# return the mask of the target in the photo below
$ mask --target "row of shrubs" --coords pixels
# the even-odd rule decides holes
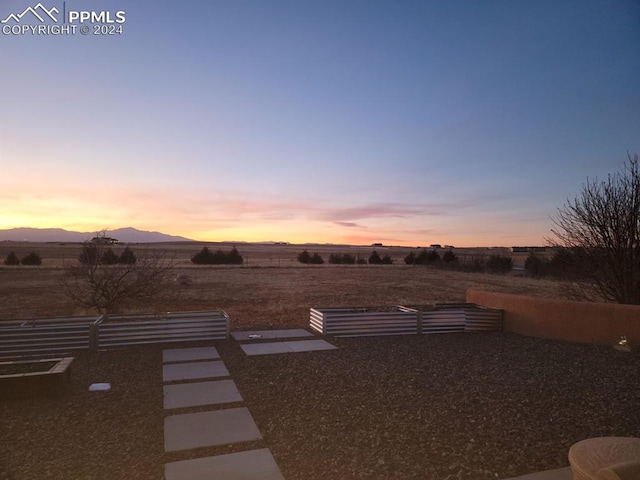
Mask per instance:
[[[588,269],[598,268],[583,259],[584,252],[578,249],[571,250],[564,248],[557,248],[551,257],[546,257],[540,256],[533,252],[529,254],[524,265],[525,270],[530,277],[544,277],[571,278],[583,276]]]
[[[441,256],[436,250],[423,249],[419,254],[411,252],[404,258],[404,262],[409,265],[422,265],[473,272],[508,273],[512,268],[512,257],[499,255],[483,256],[472,256],[469,260],[461,261],[450,249]],[[375,249],[367,259],[347,253],[335,253],[330,255],[327,261],[331,264],[369,264],[376,265],[393,264],[393,259],[388,255],[381,256]],[[321,255],[317,253],[311,254],[306,250],[297,255],[298,262],[305,264],[321,264],[325,263]]]
[[[392,264],[393,261],[389,255],[380,256],[375,249],[367,259],[347,253],[338,253],[330,254],[328,261],[331,264]],[[298,262],[305,264],[323,264],[324,260],[320,254],[315,253],[311,256],[306,249],[297,256]]]
[[[407,265],[427,265],[469,272],[508,273],[513,269],[512,257],[504,255],[472,255],[461,261],[455,253],[451,250],[446,251],[442,256],[435,250],[424,249],[418,254],[412,252],[407,255],[404,260]],[[551,257],[541,256],[534,252],[530,253],[525,262],[524,267],[526,274],[531,277],[552,277],[566,279],[577,278],[583,276],[586,270],[593,267],[583,260],[583,252],[578,249],[557,248]]]
[[[137,258],[133,251],[127,246],[119,256],[110,248],[104,251],[93,244],[85,244],[79,257],[80,264],[98,264],[107,265],[126,264],[131,265],[136,263]],[[234,246],[229,252],[224,252],[220,249],[213,253],[206,245],[201,251],[194,255],[191,259],[192,263],[197,264],[243,264],[243,257]]]
[[[213,253],[206,245],[202,250],[191,258],[191,262],[195,264],[213,264],[217,265],[226,264],[243,264],[243,258],[234,245],[230,252],[225,252],[220,249]]]
[[[103,252],[94,245],[90,244],[85,244],[78,258],[81,264],[96,264],[108,265],[123,264],[135,264],[137,260],[136,255],[127,246],[119,256],[110,248]],[[19,258],[13,250],[8,255],[4,261],[4,265],[42,265],[42,258],[37,252],[32,252],[21,258]]]
[[[90,265],[94,265],[98,264],[105,265],[115,265],[117,264],[132,265],[137,262],[137,258],[133,251],[128,246],[123,250],[120,255],[116,254],[110,247],[104,251],[96,246],[97,245],[86,243],[83,247],[78,259],[81,264]]]
[[[442,260],[446,263],[458,262],[458,257],[454,254],[452,250],[448,250],[441,258],[439,253],[435,250],[429,250],[423,249],[417,256],[413,251],[407,255],[404,260],[406,264],[413,265],[427,265],[437,263]]]
[[[423,249],[419,254],[409,253],[404,259],[405,264],[443,267],[472,272],[507,273],[513,268],[511,257],[501,255],[481,256],[473,256],[461,262],[456,254],[450,249],[441,256],[436,250]],[[566,277],[580,268],[578,253],[559,248],[550,259],[531,253],[525,261],[524,268],[528,275],[532,277],[552,276],[557,277]],[[100,255],[100,251],[95,245],[85,244],[79,257],[80,263],[109,265],[122,264],[135,264],[137,260],[135,253],[127,246],[118,256],[110,247]],[[219,249],[214,253],[205,246],[202,250],[191,258],[193,264],[243,264],[243,257],[234,246],[228,253]],[[329,255],[328,264],[392,264],[393,260],[388,254],[381,257],[375,249],[367,259],[348,253],[334,253]],[[32,252],[20,258],[12,250],[4,261],[4,265],[42,265],[42,259],[38,253]],[[325,264],[324,258],[318,253],[310,254],[306,249],[296,257],[299,262],[305,264]]]
[[[307,264],[325,264],[324,259],[317,253],[312,254],[314,255],[309,254],[307,250],[302,251],[297,257],[297,258],[300,263]]]
[[[115,265],[119,264],[132,265],[137,262],[137,258],[134,252],[128,246],[118,255],[110,248],[103,251],[94,244],[85,244],[78,258],[79,262],[86,265]],[[235,247],[230,252],[224,252],[220,249],[213,253],[205,246],[201,251],[192,257],[191,261],[196,264],[242,264],[244,260]],[[41,265],[42,259],[39,254],[32,252],[20,259],[13,250],[8,255],[4,261],[4,265]]]
[[[18,257],[15,252],[11,251],[8,255],[4,261],[5,265],[42,265],[42,259],[40,255],[34,252],[28,254],[21,258]]]
[[[418,255],[412,252],[407,255],[404,260],[407,265],[427,265],[469,272],[483,272],[504,274],[510,272],[513,267],[511,256],[497,255],[492,255],[488,257],[481,255],[473,255],[464,261],[460,261],[459,257],[451,250],[446,251],[442,256],[435,250],[431,250],[423,249]]]

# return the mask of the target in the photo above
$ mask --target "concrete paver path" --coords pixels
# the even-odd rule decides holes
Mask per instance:
[[[261,355],[287,353],[315,351],[320,350],[328,350],[335,349],[336,347],[321,339],[309,340],[291,341],[277,342],[261,343],[241,344],[240,346],[247,355]]]
[[[215,347],[194,347],[192,348],[166,349],[163,352],[163,363],[174,362],[180,362],[202,360],[208,360],[219,359],[220,357]]]
[[[224,377],[229,376],[229,373],[222,361],[201,361],[203,362],[163,364],[163,382],[184,380],[203,379],[207,378]]]
[[[243,407],[229,409],[169,416],[164,419],[165,445],[165,452],[191,449],[200,447],[221,445],[261,439],[262,437],[248,409]]]
[[[163,350],[163,382],[184,382],[163,385],[164,410],[241,402],[243,398],[232,380],[210,380],[217,377],[228,377],[229,373],[214,346],[170,349]],[[248,409],[243,407],[173,415],[164,418],[164,441],[165,453],[263,439],[261,434]],[[165,480],[285,480],[268,448],[174,462],[165,465]],[[275,340],[311,337],[316,336],[302,328],[288,330],[237,332],[231,333],[236,340],[248,342],[240,345],[247,355],[259,355],[336,349],[323,339],[259,342],[265,339]]]
[[[235,384],[232,380],[219,380],[191,383],[186,383],[167,385],[163,386],[164,394],[164,409],[182,408],[205,405],[212,405],[244,401]]]
[[[165,480],[210,480],[214,479],[227,480],[285,480],[282,475],[269,449],[261,449],[249,451],[170,463],[165,465]]]

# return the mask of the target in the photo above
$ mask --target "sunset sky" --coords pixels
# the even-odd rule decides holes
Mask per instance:
[[[212,0],[208,1],[120,0],[66,0],[65,10],[126,11],[122,36],[71,35],[59,36],[0,34],[0,229],[19,227],[56,227],[87,232],[128,226],[209,241],[227,240],[410,245],[501,246],[545,244],[557,208],[579,193],[586,178],[601,178],[620,169],[628,153],[640,152],[640,4],[637,0],[405,1]],[[1,0],[0,20],[37,4],[37,0]],[[41,0],[44,7],[63,9],[63,1]],[[25,15],[21,23],[39,22]]]

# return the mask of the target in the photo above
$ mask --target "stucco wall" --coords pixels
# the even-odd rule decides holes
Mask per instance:
[[[590,343],[610,345],[617,343],[622,335],[626,336],[633,349],[640,348],[640,306],[556,300],[536,297],[482,291],[470,289],[466,294],[467,302],[504,310],[504,330],[510,332],[531,336],[563,340],[581,343]]]

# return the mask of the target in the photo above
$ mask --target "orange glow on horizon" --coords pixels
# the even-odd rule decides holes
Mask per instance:
[[[290,205],[285,205],[291,215],[273,219],[273,213],[281,204],[267,201],[239,203],[238,199],[215,203],[215,208],[193,208],[192,205],[206,205],[210,203],[205,194],[192,196],[179,190],[168,197],[157,191],[133,192],[126,190],[109,192],[66,189],[59,191],[43,186],[38,195],[21,193],[18,188],[5,190],[5,198],[0,200],[0,211],[5,212],[0,218],[0,229],[28,227],[37,228],[55,228],[88,233],[127,227],[184,237],[198,241],[223,241],[256,242],[280,241],[296,244],[312,243],[329,244],[370,245],[376,243],[401,246],[428,246],[432,244],[451,245],[458,247],[487,246],[544,245],[544,237],[535,231],[537,227],[520,220],[492,230],[486,226],[496,224],[501,220],[486,216],[473,218],[426,216],[398,218],[383,211],[377,217],[374,209],[355,213],[354,221],[334,221],[331,209],[319,210],[313,206],[297,205],[295,209]],[[518,235],[505,232],[505,228],[519,231]]]
[[[44,229],[51,228],[60,228],[65,230],[90,233],[121,228],[130,227],[140,230],[156,231],[169,235],[181,236],[195,241],[210,242],[258,242],[280,241],[295,244],[305,244],[309,243],[324,244],[369,245],[380,243],[391,246],[420,247],[427,247],[432,244],[451,245],[458,248],[524,245],[545,245],[544,238],[531,235],[519,237],[506,237],[501,241],[492,241],[481,236],[453,234],[416,234],[409,231],[403,232],[401,237],[390,230],[382,228],[371,231],[366,231],[320,222],[276,222],[253,225],[249,227],[241,225],[216,229],[198,229],[164,219],[163,224],[124,222],[122,220],[108,219],[98,224],[94,218],[42,217],[29,217],[25,215],[3,216],[0,222],[0,229],[6,229],[27,227]]]

